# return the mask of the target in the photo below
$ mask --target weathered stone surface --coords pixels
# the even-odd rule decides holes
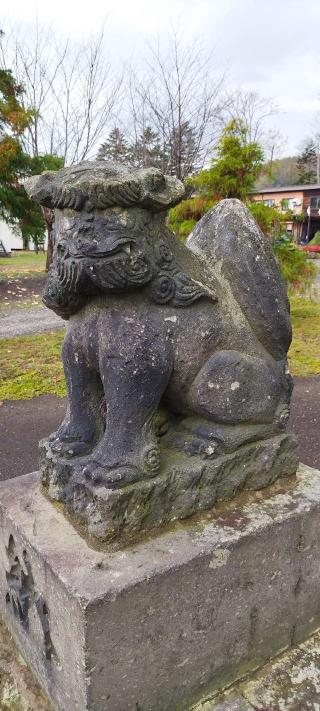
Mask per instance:
[[[300,467],[296,480],[276,483],[272,489],[247,494],[219,507],[209,517],[195,523],[179,525],[176,529],[121,551],[92,550],[62,514],[39,491],[37,474],[0,484],[1,538],[0,610],[26,658],[61,711],[169,711],[183,711],[197,701],[261,665],[269,658],[304,638],[320,625],[319,574],[320,558],[319,535],[320,493],[320,473],[307,467]]]
[[[103,210],[115,206],[127,207],[139,205],[154,211],[166,210],[182,199],[185,191],[182,183],[178,180],[171,176],[164,176],[159,169],[151,167],[136,169],[111,162],[102,160],[94,162],[83,162],[78,165],[56,171],[46,171],[40,176],[35,176],[26,181],[26,186],[31,198],[42,205],[52,208],[82,210],[90,212],[97,209]]]
[[[251,214],[239,200],[224,200],[204,216],[195,227],[187,242],[188,247],[200,256],[205,255],[215,266],[219,265],[220,274],[226,288],[230,288],[234,297],[241,307],[259,340],[276,358],[283,357],[290,345],[291,333],[288,304],[283,293],[283,283],[278,265],[267,240],[257,226]]]
[[[52,499],[63,500],[68,511],[87,525],[89,534],[106,541],[117,539],[119,545],[122,541],[137,534],[187,517],[211,507],[216,503],[232,499],[238,493],[244,490],[254,490],[263,488],[271,484],[280,476],[288,476],[295,473],[297,468],[297,453],[295,441],[290,435],[285,433],[274,437],[238,447],[235,451],[213,458],[196,455],[188,457],[186,453],[177,458],[169,448],[161,448],[162,469],[158,475],[117,489],[106,488],[101,481],[100,485],[87,479],[80,468],[74,475],[70,460],[58,458],[52,453],[46,439],[41,444],[42,480],[46,491]],[[195,447],[195,438],[189,440],[184,433],[186,450],[190,450],[191,446]]]
[[[251,679],[241,686],[241,691],[243,695],[253,707],[263,711],[284,711],[317,711],[320,707],[320,634],[319,632],[304,643],[266,666]]]
[[[157,491],[150,505],[155,506],[152,525],[186,515],[205,505],[210,506],[216,498],[206,482],[207,473],[213,485],[218,476],[229,477],[223,456],[230,456],[230,481],[225,484],[228,499],[234,478],[256,486],[261,472],[266,471],[260,486],[275,479],[281,467],[285,475],[299,465],[294,443],[283,468],[267,440],[284,435],[292,386],[286,356],[292,335],[285,286],[272,250],[243,204],[236,200],[224,200],[201,220],[185,246],[167,229],[163,212],[182,198],[185,189],[179,181],[152,168],[138,170],[103,161],[85,163],[32,178],[26,186],[33,200],[55,209],[53,262],[43,296],[46,305],[70,321],[62,350],[69,398],[68,412],[57,432],[51,435],[41,464],[49,492],[76,509],[82,519],[88,518],[79,499],[93,496],[95,500],[121,501],[123,517],[128,486],[139,483],[138,491]],[[136,529],[141,529],[141,507],[130,510],[131,519],[137,514]],[[243,464],[244,449],[254,441],[249,460]],[[110,490],[127,489],[123,497],[110,495]],[[195,459],[190,466],[184,463],[186,453]],[[182,502],[183,475],[187,492]],[[261,470],[261,451],[266,463]]]
[[[231,693],[230,695],[228,694],[224,700],[216,700],[206,701],[197,705],[192,707],[191,711],[254,711],[254,707],[250,704],[242,697],[238,694]],[[259,711],[263,711],[260,708]]]
[[[193,706],[189,711],[317,711],[320,706],[320,632],[318,631],[304,642],[277,657],[252,674],[244,681],[238,682],[222,694],[216,695]]]
[[[0,622],[0,707],[1,711],[53,711],[52,705],[44,696],[34,676],[15,646],[7,630],[4,625]]]

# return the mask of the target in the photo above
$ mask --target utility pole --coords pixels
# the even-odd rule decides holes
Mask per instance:
[[[310,225],[311,213],[311,209],[310,204],[307,208],[308,222],[307,231],[307,236],[306,234],[307,243],[309,240]]]

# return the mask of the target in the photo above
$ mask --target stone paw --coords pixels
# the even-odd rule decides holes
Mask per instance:
[[[48,440],[50,443],[58,439],[59,439],[59,435],[58,431],[55,431],[48,436]]]
[[[103,485],[107,488],[120,488],[140,480],[144,478],[144,473],[136,467],[132,466],[120,466],[110,469],[104,467],[93,461],[89,463],[84,467],[83,472],[86,478],[97,484]]]
[[[92,447],[92,443],[87,441],[79,440],[74,440],[66,441],[60,440],[57,436],[57,438],[50,441],[50,445],[52,452],[62,457],[67,458],[78,457],[83,456],[87,454],[91,451]]]

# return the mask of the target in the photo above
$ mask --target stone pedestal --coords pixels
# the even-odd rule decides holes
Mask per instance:
[[[286,477],[296,473],[299,461],[296,440],[291,434],[283,431],[265,439],[246,443],[232,451],[220,453],[215,457],[188,456],[182,446],[179,455],[167,446],[161,446],[161,469],[158,475],[144,478],[134,483],[114,489],[86,478],[81,465],[75,470],[74,460],[53,456],[47,439],[40,442],[40,456],[43,486],[49,497],[64,504],[65,511],[72,515],[74,522],[85,527],[89,535],[104,542],[115,541],[117,546],[149,531],[159,532],[160,527],[184,519],[211,508],[218,503],[232,499],[242,491],[259,490],[272,484],[280,477]],[[184,432],[182,439],[184,446],[194,445],[194,437],[189,444]]]
[[[92,549],[55,506],[40,493],[37,473],[0,483],[1,545],[0,610],[23,655],[35,672],[46,692],[59,711],[183,711],[212,690],[221,688],[306,636],[320,625],[319,571],[320,567],[319,523],[320,509],[320,472],[301,465],[297,477],[281,480],[264,491],[241,494],[238,498],[158,536],[116,552]]]

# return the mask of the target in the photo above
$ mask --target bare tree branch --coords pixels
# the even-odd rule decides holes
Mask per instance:
[[[0,63],[13,69],[16,78],[25,88],[24,102],[35,111],[33,124],[26,135],[24,148],[32,155],[53,153],[63,157],[66,164],[72,164],[94,155],[106,129],[110,128],[113,118],[113,113],[120,98],[123,79],[120,72],[115,72],[105,57],[104,48],[104,27],[98,35],[92,37],[85,43],[78,44],[61,38],[50,28],[41,27],[37,20],[32,30],[23,32],[21,26],[14,27],[6,39],[6,51],[2,50],[0,57]]]
[[[257,92],[238,90],[229,96],[226,106],[225,115],[227,120],[240,119],[245,125],[248,131],[247,138],[249,142],[263,142],[266,136],[266,127],[267,119],[279,112],[279,108],[272,100],[261,97]]]
[[[142,75],[135,74],[130,83],[130,97],[134,130],[141,129],[142,123],[150,125],[159,135],[163,144],[164,153],[169,159],[164,169],[175,174],[183,180],[187,175],[203,166],[211,146],[221,128],[221,118],[225,100],[222,96],[224,75],[210,71],[210,58],[204,55],[199,39],[190,45],[184,44],[180,35],[175,31],[169,36],[167,46],[162,46],[158,40],[153,44],[149,43],[145,63],[146,69]]]

